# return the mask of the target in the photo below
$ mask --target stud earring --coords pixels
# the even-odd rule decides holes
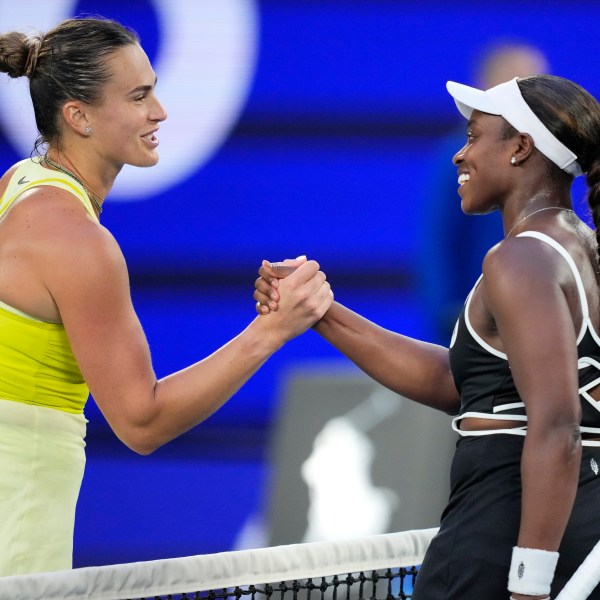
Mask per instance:
[[[510,161],[513,166],[516,166],[517,164],[517,160],[515,156],[512,156],[511,161]]]
[[[89,126],[88,125],[85,129],[85,133],[88,135],[90,135],[92,131],[92,128]]]

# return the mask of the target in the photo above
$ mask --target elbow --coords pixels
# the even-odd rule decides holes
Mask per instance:
[[[153,453],[157,448],[158,450],[159,445],[152,446],[146,445],[142,445],[126,444],[132,451],[139,455],[144,456],[148,456]]]
[[[452,395],[447,398],[442,409],[444,413],[452,417],[456,416],[460,413],[461,405],[461,401],[460,397],[457,392],[456,395]]]
[[[528,437],[536,437],[547,442],[550,441],[559,444],[570,453],[578,452],[581,446],[580,417],[575,417],[556,420],[542,425],[541,423],[537,426],[530,422],[528,424]]]
[[[457,392],[456,395],[452,395],[446,399],[442,409],[445,414],[453,417],[459,415],[461,407],[461,402],[460,397]]]
[[[116,432],[117,436],[124,445],[134,452],[143,456],[147,456],[151,454],[167,442],[169,440],[163,440],[154,432],[145,427],[137,427],[126,431]]]

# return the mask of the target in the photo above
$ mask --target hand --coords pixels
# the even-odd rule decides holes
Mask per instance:
[[[284,343],[303,332],[321,319],[333,301],[333,294],[324,274],[316,261],[308,261],[304,258],[300,265],[294,268],[292,273],[280,280],[272,275],[273,269],[270,264],[264,265],[265,275],[270,281],[278,280],[278,286],[276,292],[276,310],[266,312],[260,319],[262,325],[268,327],[279,343]]]
[[[259,314],[265,315],[278,309],[278,303],[280,298],[278,290],[279,286],[279,280],[285,278],[296,270],[299,266],[307,261],[306,256],[301,256],[295,259],[286,259],[282,262],[274,263],[264,260],[259,271],[260,276],[255,282],[255,289],[254,298],[256,301],[256,309]]]

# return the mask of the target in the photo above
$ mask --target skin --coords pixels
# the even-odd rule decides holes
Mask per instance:
[[[505,231],[511,235],[489,251],[483,263],[483,279],[473,293],[469,315],[474,328],[485,341],[508,356],[516,387],[527,408],[528,428],[521,459],[522,505],[518,546],[557,551],[576,495],[581,455],[576,338],[583,322],[575,279],[565,260],[553,249],[535,239],[513,237],[528,228],[545,233],[563,245],[572,256],[583,279],[594,329],[600,329],[599,279],[593,232],[572,213],[551,209],[532,215],[534,211],[546,207],[570,207],[570,178],[549,178],[547,160],[536,150],[530,137],[520,133],[507,140],[502,139],[503,118],[474,111],[468,126],[467,144],[452,158],[460,173],[468,173],[471,179],[459,188],[463,211],[472,214],[501,210]],[[449,413],[457,413],[461,402],[450,374],[447,349],[421,342],[384,330],[335,302],[314,329],[377,381],[408,398]],[[278,304],[284,297],[283,282],[265,261],[255,286],[257,309],[263,316],[278,310]],[[461,426],[467,430],[514,427],[515,422],[465,419]],[[517,600],[546,597],[511,594]],[[299,261],[283,261],[297,266]],[[511,165],[513,155],[517,164]]]
[[[276,314],[256,318],[238,336],[203,360],[158,381],[153,370],[148,345],[131,301],[127,269],[121,250],[110,233],[90,217],[73,195],[54,187],[40,187],[23,194],[0,222],[0,300],[40,319],[63,323],[80,369],[98,405],[117,436],[133,450],[145,455],[199,423],[223,405],[282,344],[305,330],[324,314],[332,300],[331,290],[316,261],[305,262],[281,287],[285,295]],[[111,59],[112,77],[105,87],[101,103],[95,107],[71,100],[62,107],[60,139],[50,144],[49,157],[77,173],[97,194],[106,196],[123,165],[152,166],[158,161],[157,143],[146,135],[156,131],[167,115],[155,95],[156,77],[141,46],[132,45],[116,50]],[[4,192],[13,168],[0,179],[0,195]],[[91,135],[84,131],[92,126]]]

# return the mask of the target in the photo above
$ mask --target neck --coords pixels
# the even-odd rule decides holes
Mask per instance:
[[[102,164],[98,157],[93,157],[77,148],[66,145],[60,148],[52,147],[48,148],[47,155],[49,159],[72,172],[97,198],[101,205],[113,186],[119,170],[112,170],[108,165],[102,169],[98,167]]]
[[[52,158],[47,154],[43,157],[43,161],[47,167],[61,172],[68,176],[78,183],[84,190],[88,198],[97,217],[99,217],[102,211],[102,206],[104,199],[100,194],[93,189],[77,169],[71,162],[70,168]]]
[[[542,209],[553,208],[568,210],[572,209],[571,192],[571,181],[567,179],[563,182],[549,179],[546,172],[542,177],[530,179],[527,186],[520,186],[518,192],[509,197],[501,208],[505,234],[513,229],[523,219]],[[553,211],[545,210],[541,214],[552,215]]]

